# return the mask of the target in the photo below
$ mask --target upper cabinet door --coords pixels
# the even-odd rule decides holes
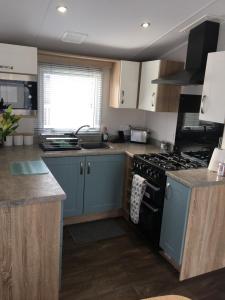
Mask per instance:
[[[138,108],[143,110],[155,112],[174,112],[178,111],[179,102],[180,94],[181,87],[177,86],[153,84],[151,81],[160,77],[168,75],[173,74],[183,69],[183,63],[179,62],[164,60],[158,60],[154,61],[142,62],[141,75]]]
[[[137,108],[138,87],[139,77],[139,71],[140,63],[137,62],[123,61],[121,63],[121,73],[120,94],[120,102],[119,106],[122,108]]]
[[[221,52],[209,53],[207,63],[204,82],[200,112],[199,120],[201,120],[221,123],[225,123],[225,102],[224,98],[225,92],[225,85],[224,81],[225,75],[225,51]]]
[[[158,85],[156,84],[152,84],[151,81],[159,77],[160,64],[160,60],[155,60],[157,61],[151,61],[142,63],[141,76],[140,89],[139,100],[139,104],[138,108],[144,110],[152,111],[156,111],[156,104]]]
[[[33,75],[37,75],[37,48],[32,47],[20,46],[16,45],[4,44],[0,43],[0,72],[8,73],[27,74]]]
[[[113,65],[111,73],[110,90],[110,106],[116,108],[137,108],[138,87],[139,79],[139,71],[140,63],[136,62],[128,61],[116,61]]]

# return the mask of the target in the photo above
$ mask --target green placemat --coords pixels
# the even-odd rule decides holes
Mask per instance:
[[[45,174],[49,173],[49,171],[45,164],[42,160],[37,160],[33,161],[20,161],[12,162],[10,165],[10,170],[12,175],[34,175]]]

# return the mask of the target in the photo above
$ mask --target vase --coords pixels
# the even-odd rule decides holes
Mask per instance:
[[[9,136],[11,135],[7,136],[6,137],[4,141],[4,146],[12,146],[13,144],[13,136]]]
[[[13,141],[14,139],[14,145],[17,146],[22,146],[23,144],[23,135],[14,135]]]

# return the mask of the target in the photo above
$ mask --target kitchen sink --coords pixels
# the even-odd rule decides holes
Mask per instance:
[[[102,142],[87,142],[79,144],[78,139],[76,138],[62,137],[64,138],[58,137],[59,138],[52,137],[48,138],[40,144],[40,147],[45,151],[58,151],[71,150],[94,149],[108,149],[111,147],[107,144]]]
[[[97,143],[93,143],[94,142],[90,143],[83,143],[79,145],[84,149],[108,149],[111,147],[107,144],[102,142]]]
[[[70,137],[64,138],[60,138],[52,137],[50,138],[46,138],[46,140],[41,143],[40,146],[44,151],[55,151],[74,150],[81,150],[81,148],[78,144],[78,139],[76,138],[68,138]]]

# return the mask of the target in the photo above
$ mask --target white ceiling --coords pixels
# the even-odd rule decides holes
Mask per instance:
[[[37,46],[38,48],[82,54],[131,59],[146,59],[152,57],[158,57],[167,51],[183,42],[187,39],[187,34],[183,33],[179,33],[179,29],[205,15],[215,15],[225,19],[225,0],[219,0],[139,0],[24,0],[0,0],[1,4],[0,15],[0,42]],[[60,39],[65,31],[79,32],[88,34],[86,41],[80,45],[64,43]],[[64,15],[59,14],[55,8],[60,4],[65,4],[68,8],[68,12]],[[140,24],[145,21],[151,22],[151,26],[147,29],[143,29]]]

